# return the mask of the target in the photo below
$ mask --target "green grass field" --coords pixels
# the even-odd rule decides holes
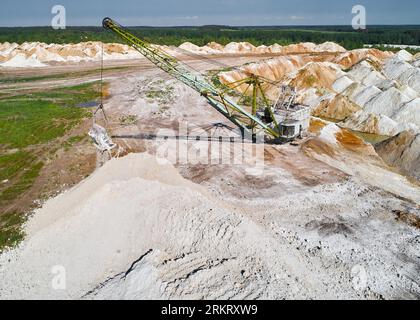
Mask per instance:
[[[42,92],[24,94],[0,99],[0,231],[0,250],[7,246],[13,245],[22,238],[19,227],[24,220],[24,212],[9,211],[8,207],[15,202],[31,188],[41,172],[47,154],[56,150],[57,139],[61,138],[90,115],[87,110],[76,106],[81,103],[95,100],[99,97],[98,85],[93,83],[63,88]],[[67,147],[85,137],[75,136],[67,139],[60,147]]]

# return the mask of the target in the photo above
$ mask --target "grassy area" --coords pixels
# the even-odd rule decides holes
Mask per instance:
[[[61,89],[39,93],[26,94],[0,100],[0,145],[9,149],[14,148],[23,148],[33,145],[46,143],[56,138],[64,135],[68,130],[77,125],[86,113],[84,109],[74,107],[79,103],[96,99],[98,93],[92,89],[92,85],[82,85],[69,88]]]
[[[8,213],[1,216],[0,217],[0,251],[6,246],[13,246],[19,243],[23,239],[24,235],[21,229],[21,225],[25,222],[25,216],[20,213]]]
[[[131,125],[137,123],[138,119],[137,120],[137,116],[133,115],[123,115],[125,116],[121,116],[119,119],[121,125]]]
[[[165,89],[159,89],[153,90],[153,89],[146,91],[145,95],[148,99],[153,100],[155,100],[161,103],[168,102],[166,101],[171,100],[173,93],[173,87],[168,87]]]
[[[172,86],[164,84],[166,83],[162,80],[157,80],[152,82],[146,85],[148,86],[145,88],[144,95],[149,100],[158,102],[160,104],[164,104],[173,102],[175,97],[175,88]]]
[[[9,98],[0,98],[0,249],[13,245],[23,237],[19,227],[24,220],[25,212],[16,212],[14,204],[30,190],[38,178],[46,160],[57,147],[68,148],[86,137],[79,135],[66,137],[69,131],[91,114],[86,109],[75,107],[79,104],[97,99],[99,95],[99,87],[97,83],[91,83],[70,87],[62,88],[36,93],[23,94]],[[61,140],[64,136],[66,140]]]

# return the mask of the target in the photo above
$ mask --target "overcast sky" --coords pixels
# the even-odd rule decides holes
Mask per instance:
[[[350,25],[352,18],[351,10],[354,5],[361,4],[367,8],[367,24],[420,24],[420,0],[360,0],[356,2],[347,0],[225,0],[89,0],[1,0],[0,19],[0,26],[49,26],[52,18],[51,9],[56,4],[64,5],[67,12],[67,24],[75,26],[88,25],[100,25],[103,17],[110,16],[125,25],[174,26],[189,25],[189,26],[210,24],[243,25]]]

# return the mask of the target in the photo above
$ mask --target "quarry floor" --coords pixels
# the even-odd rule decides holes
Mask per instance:
[[[110,62],[104,75],[110,86],[105,105],[109,131],[125,157],[107,162],[106,155],[98,156],[96,170],[89,178],[39,209],[27,226],[28,237],[19,247],[0,256],[0,298],[105,299],[165,298],[172,299],[420,299],[420,230],[403,218],[410,214],[419,215],[419,203],[388,192],[356,175],[351,175],[306,155],[299,145],[266,145],[259,149],[247,143],[219,143],[218,137],[236,136],[232,125],[193,91],[174,80],[145,61]],[[0,89],[11,94],[16,90],[42,90],[46,87],[63,86],[98,80],[95,63],[78,66],[59,66],[38,70],[36,77],[73,72],[77,74],[61,79],[44,79],[12,84],[0,84]],[[214,57],[219,65],[201,61],[190,61],[194,68],[202,71],[226,65],[239,65],[267,57],[242,56],[238,57]],[[67,270],[67,286],[64,291],[51,288],[51,267],[62,264]],[[194,163],[183,157],[180,150],[198,152],[201,163]],[[211,143],[184,138],[186,132],[193,137],[211,135]],[[31,71],[13,71],[7,76],[32,77]],[[174,161],[162,166],[154,156]],[[226,155],[226,163],[219,163],[220,155]],[[69,201],[80,196],[80,203]],[[165,93],[154,97],[155,90]],[[182,155],[175,160],[170,157],[175,154]],[[240,145],[239,154],[234,148]]]

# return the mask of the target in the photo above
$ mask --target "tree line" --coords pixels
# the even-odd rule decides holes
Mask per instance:
[[[362,47],[366,44],[381,45],[385,44],[408,45],[420,45],[420,26],[373,26],[364,31],[355,31],[351,27],[341,26],[309,27],[240,27],[218,26],[205,26],[201,27],[135,27],[129,28],[135,35],[150,42],[163,45],[179,45],[187,41],[202,46],[212,41],[225,45],[230,42],[237,42],[246,41],[256,46],[274,44],[287,45],[292,43],[307,42],[322,43],[328,41],[335,42],[350,50]],[[123,42],[122,40],[111,32],[99,27],[69,27],[64,30],[54,30],[48,27],[22,27],[18,28],[0,28],[0,43],[7,42],[15,42],[20,43],[27,42],[64,43],[76,43],[86,41]]]

